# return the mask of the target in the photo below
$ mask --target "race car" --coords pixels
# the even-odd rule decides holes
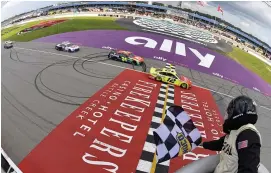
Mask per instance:
[[[72,52],[76,52],[80,50],[80,47],[77,45],[73,44],[68,41],[65,41],[61,43],[56,45],[55,48],[56,50],[61,51]]]
[[[175,69],[175,66],[172,65],[167,63],[166,67],[164,68],[157,68],[151,67],[150,70],[150,74],[149,78],[159,81],[164,82],[166,83],[175,85],[185,89],[190,89],[192,85],[192,81],[187,78],[188,77],[182,76],[179,78]]]
[[[113,50],[108,54],[108,58],[114,60],[123,62],[128,63],[135,65],[138,65],[139,66],[144,64],[144,58],[141,57],[133,54],[132,52],[121,50]]]
[[[9,49],[13,47],[13,42],[11,41],[5,41],[4,46],[5,49]]]

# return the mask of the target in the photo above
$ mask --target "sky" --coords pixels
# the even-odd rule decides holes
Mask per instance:
[[[8,2],[3,5],[2,0],[1,2],[1,22],[9,18],[19,14],[33,10],[37,10],[35,9],[41,8],[58,3],[60,1],[12,1]]]
[[[187,8],[192,10],[197,11],[218,17],[219,17],[250,34],[265,42],[271,46],[271,7],[267,6],[264,2],[256,1],[244,1],[240,2],[236,1],[205,1],[204,8],[196,3],[198,2],[192,2],[186,1],[182,3],[182,8]],[[173,2],[160,1],[170,5],[177,5],[179,2]],[[217,11],[219,4],[224,11],[223,15]]]
[[[258,1],[244,1],[240,2],[236,1],[205,1],[205,7],[199,6],[195,0],[194,2],[188,1],[183,1],[182,8],[187,8],[205,13],[222,18],[223,19],[241,29],[244,31],[253,35],[271,46],[271,7],[268,7],[265,3]],[[54,4],[60,1],[11,1],[3,5],[1,2],[1,21],[18,14],[33,10]],[[176,6],[178,3],[178,1],[160,1],[160,2]],[[224,13],[223,17],[217,10],[219,4],[222,8]]]

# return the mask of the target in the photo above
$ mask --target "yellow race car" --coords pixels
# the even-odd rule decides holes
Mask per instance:
[[[187,89],[191,88],[192,84],[191,80],[190,80],[186,77],[182,76],[179,78],[175,70],[175,66],[172,65],[167,63],[166,67],[164,68],[157,68],[151,67],[150,70],[150,76],[148,76],[152,79],[163,82],[170,84],[172,84],[181,87],[185,89]]]

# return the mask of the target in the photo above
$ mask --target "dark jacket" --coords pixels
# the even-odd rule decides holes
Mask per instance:
[[[258,173],[258,168],[260,161],[260,153],[261,143],[260,136],[254,131],[249,129],[242,132],[237,136],[236,143],[236,147],[238,155],[238,173]],[[251,99],[245,96],[241,96],[232,100],[229,105],[227,109],[227,114],[230,116],[225,121],[223,125],[223,131],[227,134],[229,134],[231,130],[237,130],[244,125],[249,124],[254,124],[258,121],[258,116],[256,110],[256,106]],[[221,151],[224,143],[225,135],[218,140],[211,141],[207,142],[203,142],[203,148],[215,151]],[[240,148],[240,144],[243,144]]]

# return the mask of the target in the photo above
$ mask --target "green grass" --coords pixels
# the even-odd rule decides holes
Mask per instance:
[[[114,30],[126,30],[126,29],[120,26],[115,22],[116,18],[104,17],[73,17],[75,18],[70,18],[66,21],[62,23],[46,28],[41,29],[28,33],[20,35],[17,35],[18,32],[26,28],[34,25],[42,21],[32,22],[18,28],[13,27],[2,30],[2,35],[1,39],[3,40],[24,41],[30,41],[39,38],[43,37],[60,33],[76,31],[85,30],[98,30],[102,29],[107,30],[107,29]]]
[[[225,53],[223,54],[231,58],[246,68],[253,72],[259,76],[264,80],[270,84],[271,84],[271,73],[268,69],[268,67],[271,71],[271,66],[263,62],[256,57],[236,47],[233,47],[233,51],[229,53],[225,54]],[[249,80],[251,79],[246,79]],[[238,75],[237,73],[236,75]]]
[[[1,30],[1,40],[8,40],[11,36],[15,35],[20,31],[24,29],[32,26],[40,22],[35,21],[37,22],[31,22],[24,25],[14,26]]]

